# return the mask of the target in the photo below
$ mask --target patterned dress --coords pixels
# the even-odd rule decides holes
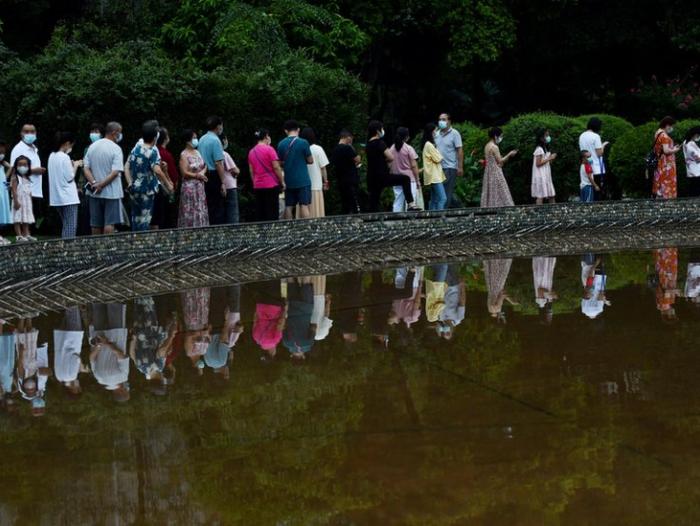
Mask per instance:
[[[28,178],[17,176],[17,200],[21,206],[18,210],[13,207],[14,213],[13,222],[23,224],[32,224],[36,222],[34,217],[31,192],[32,188],[32,183]]]
[[[505,286],[510,270],[512,263],[512,259],[494,259],[484,261],[484,273],[485,281],[488,293],[487,305],[490,315],[495,316],[501,313],[503,302],[505,298]]]
[[[498,164],[496,156],[498,149],[497,147],[491,148],[488,145],[485,150],[485,168],[482,185],[481,207],[498,207],[513,206],[514,204],[511,194],[502,169]]]
[[[669,135],[663,131],[657,131],[657,139],[655,145],[655,150],[658,161],[657,168],[654,174],[653,188],[652,191],[654,196],[667,199],[673,198],[677,198],[677,179],[675,153],[665,154],[662,147],[666,144],[669,148],[673,148],[673,142]]]
[[[149,147],[139,142],[134,148],[129,155],[128,161],[133,178],[133,183],[131,189],[131,225],[133,231],[145,231],[150,230],[155,196],[158,190],[159,181],[153,169],[162,162],[157,147]]]
[[[183,177],[181,189],[178,222],[178,227],[200,227],[209,225],[208,211],[205,190],[205,183],[200,180]],[[180,155],[186,159],[190,171],[200,172],[205,169],[204,161],[198,151],[191,151],[186,150]]]
[[[658,284],[656,292],[656,297],[657,309],[663,313],[672,309],[675,302],[676,296],[678,265],[678,248],[665,248],[655,250],[655,269],[658,276]]]
[[[542,146],[538,146],[533,153],[532,180],[531,185],[531,196],[534,198],[548,198],[555,197],[556,193],[552,182],[551,167],[551,163],[547,163],[541,166],[537,166],[537,157],[542,156],[543,160],[547,160],[551,155],[549,152],[545,152]]]

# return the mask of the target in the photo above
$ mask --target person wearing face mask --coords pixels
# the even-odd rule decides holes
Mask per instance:
[[[450,115],[446,113],[442,113],[439,117],[438,124],[438,133],[435,138],[435,144],[443,157],[442,164],[446,180],[444,184],[447,199],[446,204],[446,208],[454,207],[453,198],[457,177],[464,176],[464,155],[462,143],[462,139],[460,133],[451,126],[451,119]]]
[[[88,182],[82,167],[80,167],[76,175],[76,184],[80,201],[78,209],[78,222],[77,235],[82,236],[91,234],[90,219],[89,200],[85,192],[85,188]],[[100,123],[94,122],[90,124],[88,135],[89,140],[88,145],[83,149],[82,159],[85,159],[88,150],[90,145],[99,140],[104,136],[104,125]]]
[[[234,224],[239,222],[239,206],[237,184],[237,178],[240,173],[240,170],[227,150],[229,146],[228,138],[223,133],[220,137],[224,151],[224,163],[225,175],[223,181],[225,189],[225,224]]]
[[[8,225],[13,223],[9,194],[9,185],[8,178],[10,166],[6,159],[6,154],[7,144],[2,140],[0,140],[0,228],[4,225]],[[11,243],[0,235],[0,246],[4,246]]]
[[[179,179],[178,164],[176,163],[172,154],[167,148],[170,141],[169,131],[165,127],[161,127],[159,133],[157,141],[157,147],[161,160],[161,169],[167,177],[173,188],[173,193],[168,195],[161,186],[155,198],[153,216],[151,223],[151,229],[171,228],[177,225],[177,200],[176,193],[179,187]]]
[[[593,160],[591,154],[586,150],[581,152],[580,162],[581,161],[579,173],[580,173],[580,198],[581,202],[594,202],[594,191],[600,191],[593,174]]]
[[[284,175],[276,150],[271,145],[271,139],[268,129],[261,128],[253,133],[257,144],[248,152],[248,164],[253,184],[257,221],[273,221],[279,219],[280,213],[279,196],[284,187]]]
[[[16,159],[11,172],[11,185],[14,213],[13,218],[17,242],[37,241],[30,234],[29,225],[35,223],[35,218],[33,212],[33,206],[31,193],[32,187],[32,183],[30,179],[31,169],[31,162],[26,156],[21,156]]]
[[[179,167],[182,178],[178,218],[178,227],[200,227],[209,225],[209,217],[205,186],[208,180],[207,167],[197,148],[200,143],[196,133],[191,129],[187,129],[182,132],[182,140],[185,144],[185,148],[180,155]]]
[[[667,116],[662,119],[655,134],[654,152],[656,153],[657,161],[657,167],[655,171],[652,190],[652,197],[668,199],[677,197],[677,179],[675,155],[682,147],[674,145],[671,135],[675,121],[672,117]]]
[[[700,126],[696,126],[689,129],[686,135],[683,145],[683,151],[686,164],[686,173],[688,180],[689,192],[689,196],[694,197],[700,196]]]
[[[355,214],[360,212],[359,197],[359,190],[360,178],[358,169],[361,165],[361,159],[354,148],[353,143],[354,138],[352,133],[348,130],[343,129],[340,133],[338,143],[331,154],[331,164],[333,168],[341,200],[341,210],[342,214]]]
[[[503,136],[502,129],[495,127],[488,131],[489,139],[484,151],[485,159],[485,167],[482,185],[481,207],[496,207],[513,206],[514,203],[507,183],[502,168],[505,163],[518,153],[517,150],[513,150],[503,157],[501,157],[500,150],[498,145],[502,142]]]
[[[551,168],[551,164],[556,158],[558,154],[549,152],[549,145],[551,142],[551,136],[549,130],[543,129],[539,129],[536,133],[536,148],[533,154],[532,179],[531,186],[531,194],[537,205],[542,204],[544,199],[547,199],[549,203],[554,203],[556,193],[552,181]]]
[[[605,183],[606,170],[604,158],[605,150],[609,143],[608,141],[602,142],[600,134],[603,122],[598,117],[592,117],[587,124],[587,129],[579,137],[579,151],[589,151],[592,161],[592,165],[593,173],[596,184],[601,190],[596,191],[594,197],[595,201],[602,200],[606,182]]]
[[[12,150],[10,158],[10,164],[14,165],[17,158],[21,156],[25,156],[30,160],[32,167],[30,175],[30,179],[32,184],[32,197],[36,199],[43,199],[43,176],[46,172],[46,169],[42,167],[36,143],[37,137],[36,127],[30,123],[25,123],[21,129],[21,139]]]
[[[62,223],[62,239],[75,238],[77,231],[78,206],[80,202],[75,179],[78,168],[82,166],[82,161],[71,161],[70,156],[75,140],[73,134],[69,132],[57,132],[55,139],[53,151],[49,157],[48,164],[49,190],[50,206],[54,207],[58,213]]]
[[[88,182],[88,195],[90,210],[90,222],[93,235],[113,233],[116,225],[123,223],[122,200],[124,196],[121,175],[124,170],[124,158],[122,150],[119,144],[123,138],[121,125],[117,122],[111,122],[106,125],[104,138],[98,140],[89,147],[84,159],[83,167],[85,176]]]
[[[207,167],[207,180],[205,184],[209,221],[210,225],[224,224],[226,220],[225,207],[226,188],[224,184],[225,177],[224,154],[223,144],[220,137],[223,133],[224,127],[222,118],[217,116],[209,116],[206,122],[207,133],[203,135],[199,141],[198,149]]]
[[[394,162],[394,157],[384,142],[384,127],[380,121],[370,121],[368,128],[368,142],[366,147],[367,163],[367,183],[369,190],[369,203],[370,211],[377,213],[380,209],[380,202],[382,191],[387,187],[400,186],[409,211],[421,210],[414,203],[414,198],[411,186],[411,179],[406,175],[390,173],[390,165]]]

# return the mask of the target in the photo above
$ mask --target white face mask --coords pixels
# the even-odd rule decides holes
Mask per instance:
[[[500,144],[502,142],[503,138],[501,135],[500,137],[496,137],[495,142],[496,144]]]
[[[27,166],[18,166],[17,168],[17,172],[21,175],[25,175],[28,173],[29,169]]]
[[[5,157],[5,154],[0,154],[0,161],[3,161]]]
[[[71,155],[70,154],[72,151],[72,147],[68,148],[65,152],[67,155]]]

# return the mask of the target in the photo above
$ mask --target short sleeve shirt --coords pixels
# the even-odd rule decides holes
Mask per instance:
[[[28,145],[23,141],[19,141],[11,151],[10,160],[10,164],[13,165],[16,159],[21,156],[24,156],[30,159],[32,169],[42,166],[36,145]],[[30,180],[32,183],[32,197],[39,198],[43,198],[43,189],[42,185],[43,177],[42,175],[35,175],[30,175]]]
[[[320,145],[314,144],[310,148],[314,162],[310,165],[307,165],[307,167],[311,181],[311,189],[319,191],[323,189],[322,172],[322,168],[326,168],[329,164],[329,161],[324,150]]]
[[[157,191],[159,185],[159,181],[153,170],[161,161],[159,152],[156,147],[150,147],[140,143],[134,147],[129,156],[128,161],[133,180],[133,191],[136,193],[151,195]]]
[[[273,162],[278,160],[277,151],[272,147],[265,144],[259,144],[250,150],[248,157],[248,162],[252,168],[253,187],[256,189],[267,189],[279,186],[279,181],[273,167]]]
[[[416,161],[418,157],[413,147],[407,144],[403,144],[401,149],[398,153],[394,145],[389,149],[394,158],[391,164],[391,172],[408,176],[414,182],[416,182],[412,167],[412,161]]]
[[[579,140],[579,147],[580,151],[588,151],[593,161],[592,167],[593,169],[593,174],[597,175],[603,173],[602,163],[596,151],[598,149],[602,148],[602,143],[600,135],[590,130],[587,130],[580,135]]]
[[[198,150],[207,166],[207,169],[211,171],[216,170],[216,163],[224,160],[224,152],[222,143],[218,136],[213,132],[209,130],[199,141]]]
[[[108,139],[103,138],[95,142],[89,147],[84,160],[84,165],[90,169],[96,181],[100,182],[104,180],[114,171],[123,172],[124,168],[123,157],[123,153],[120,147],[114,142]],[[123,189],[120,177],[116,177],[109,185],[102,189],[101,193],[90,196],[95,198],[112,199],[119,199],[123,198]]]
[[[225,173],[223,182],[224,186],[227,190],[237,188],[237,178],[232,175],[231,172],[232,169],[236,168],[236,164],[228,152],[224,151],[224,165]]]
[[[435,144],[443,158],[442,165],[444,169],[458,169],[458,159],[457,150],[462,147],[462,139],[460,133],[453,128],[449,128],[446,132],[439,132],[435,139]]]
[[[311,180],[309,174],[308,167],[306,159],[312,156],[309,143],[304,139],[297,137],[287,137],[278,144],[277,152],[280,160],[283,164],[285,181],[286,187],[292,189],[305,187],[311,185]]]
[[[368,183],[377,182],[389,175],[389,167],[386,161],[385,152],[388,148],[382,139],[376,139],[368,142],[366,147]]]
[[[359,175],[355,160],[357,154],[352,145],[346,144],[338,144],[333,151],[331,155],[331,161],[335,170],[335,175],[340,182],[355,183],[359,183]]]

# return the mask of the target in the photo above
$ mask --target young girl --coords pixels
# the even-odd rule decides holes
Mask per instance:
[[[6,158],[6,151],[7,145],[2,141],[0,141],[0,226],[12,224],[12,216],[6,172],[9,172],[10,166]],[[0,246],[4,246],[11,243],[0,235]]]
[[[591,154],[586,150],[581,151],[580,180],[580,198],[581,202],[594,202],[594,190],[600,192],[600,187],[596,184],[594,179]]]
[[[545,198],[550,203],[555,203],[555,190],[552,181],[551,168],[551,164],[556,158],[558,154],[549,152],[549,145],[551,141],[551,136],[548,130],[544,129],[539,129],[536,133],[536,148],[533,154],[531,193],[537,204],[542,204]]]
[[[36,241],[36,238],[32,237],[29,232],[29,225],[35,223],[33,211],[31,191],[32,185],[30,180],[31,166],[31,160],[25,156],[20,156],[16,160],[12,169],[11,176],[14,216],[14,223],[17,242]]]

